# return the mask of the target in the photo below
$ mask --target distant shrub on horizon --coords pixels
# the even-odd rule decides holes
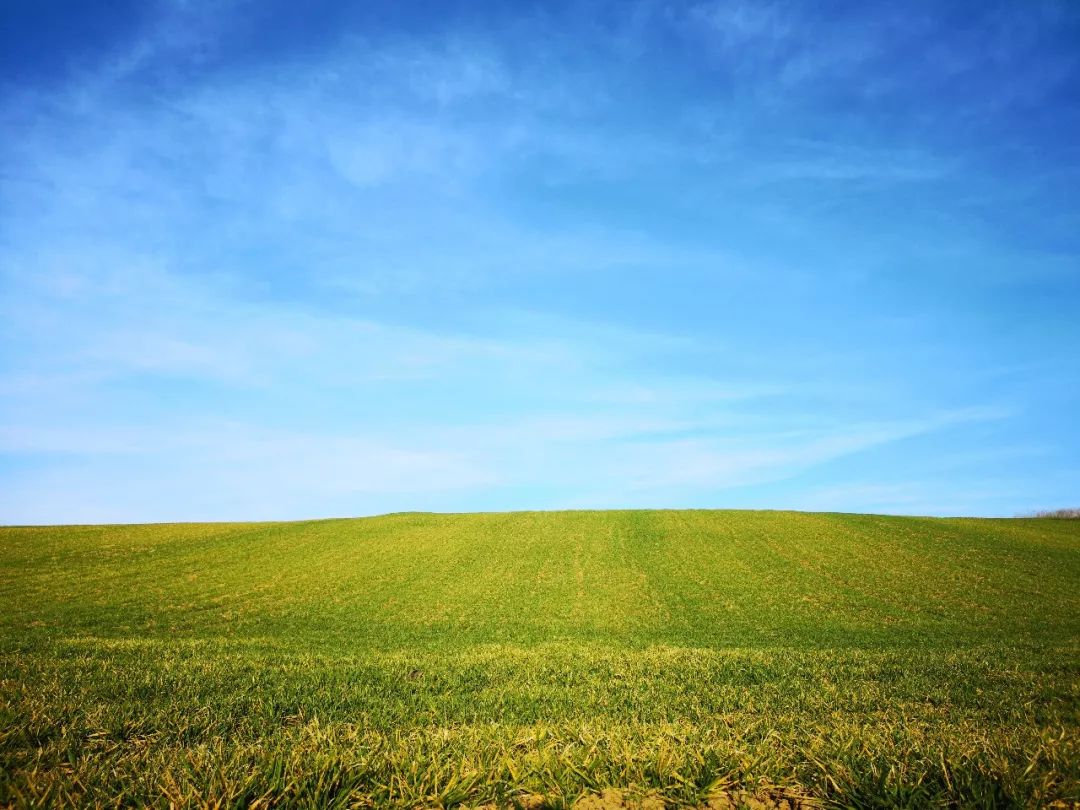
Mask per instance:
[[[1048,510],[1038,511],[1031,513],[1030,517],[1039,518],[1070,519],[1080,519],[1080,508],[1063,508],[1065,509]]]

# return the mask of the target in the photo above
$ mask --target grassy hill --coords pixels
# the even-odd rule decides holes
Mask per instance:
[[[810,799],[849,806],[1035,806],[1080,798],[1080,521],[940,519],[779,512],[630,511],[440,515],[420,514],[291,523],[0,528],[0,805],[101,804],[219,806],[287,803],[312,806],[567,805],[577,801],[691,805]]]

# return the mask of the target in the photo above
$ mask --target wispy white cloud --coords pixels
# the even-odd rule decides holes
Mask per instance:
[[[0,454],[63,461],[21,474],[4,503],[13,519],[30,521],[43,498],[62,492],[63,510],[48,506],[55,520],[122,519],[133,491],[146,501],[144,517],[297,517],[321,511],[374,512],[398,503],[437,506],[455,492],[460,503],[484,506],[496,492],[526,488],[540,493],[523,506],[576,505],[592,491],[596,504],[695,503],[705,493],[783,480],[835,459],[959,424],[1002,417],[1001,413],[976,409],[890,423],[840,422],[789,414],[764,420],[754,412],[756,404],[792,395],[791,384],[764,379],[720,380],[659,370],[644,375],[631,358],[641,353],[694,351],[693,341],[581,324],[523,330],[548,336],[539,340],[465,337],[311,312],[298,303],[244,301],[225,287],[176,275],[156,263],[130,261],[115,253],[97,265],[67,261],[65,274],[31,274],[8,291],[6,328],[34,345],[34,369],[11,377],[5,422],[0,425]],[[149,377],[258,392],[257,402],[279,402],[239,418],[214,414],[213,397],[197,410],[167,407],[134,416],[122,392],[132,383]],[[290,415],[290,405],[310,395],[339,410],[333,423],[322,428]],[[41,391],[57,385],[69,399],[42,406]],[[79,479],[112,481],[108,492],[93,484],[80,496]],[[465,409],[454,409],[455,389],[470,388]],[[86,400],[115,412],[88,415]],[[231,493],[226,504],[215,494],[223,487]],[[403,423],[398,412],[420,409]],[[183,493],[173,512],[174,490]],[[435,396],[427,406],[414,399]]]
[[[31,471],[19,479],[0,502],[7,520],[42,520],[40,496],[50,497],[49,520],[123,520],[132,506],[131,492],[142,493],[142,519],[171,519],[193,514],[209,519],[278,518],[381,512],[403,503],[416,508],[438,508],[450,494],[465,508],[485,508],[500,491],[540,491],[518,506],[540,508],[579,506],[689,506],[722,503],[725,490],[790,479],[819,464],[936,429],[937,420],[897,428],[865,425],[799,438],[769,435],[733,441],[730,426],[721,436],[698,440],[664,439],[664,432],[688,425],[647,419],[585,419],[571,416],[458,427],[418,427],[411,437],[290,432],[224,424],[198,427],[106,430],[92,424],[63,430],[7,426],[0,430],[2,452],[59,455],[73,460],[68,464]],[[837,502],[844,492],[818,492],[804,502],[810,506]],[[845,495],[865,503],[867,491]],[[108,487],[103,489],[101,471],[107,470]],[[221,504],[221,492],[227,492],[231,503]]]

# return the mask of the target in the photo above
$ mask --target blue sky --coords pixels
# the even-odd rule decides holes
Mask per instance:
[[[563,3],[15,2],[0,10],[0,523],[315,518],[396,511],[616,507],[731,507],[995,515],[1080,503],[1080,6],[1072,2],[788,2],[632,0]]]

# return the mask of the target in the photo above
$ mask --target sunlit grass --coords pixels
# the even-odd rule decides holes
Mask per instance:
[[[0,804],[174,806],[565,805],[615,787],[628,799],[683,805],[786,796],[848,806],[1038,806],[1080,798],[1080,522],[1044,520],[944,520],[788,513],[679,511],[427,515],[279,524],[0,528]]]

